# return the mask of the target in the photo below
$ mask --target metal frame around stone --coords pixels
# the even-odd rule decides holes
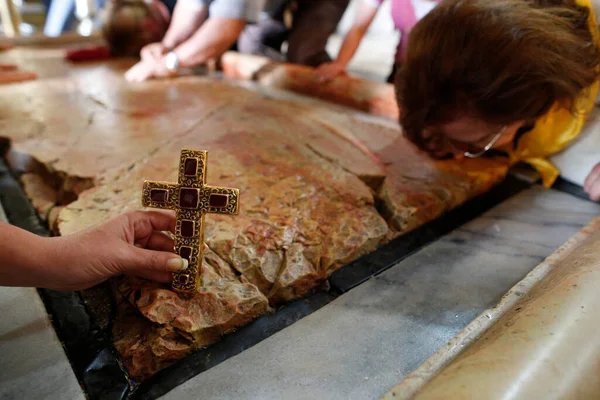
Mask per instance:
[[[201,285],[200,276],[204,245],[204,217],[206,213],[232,215],[237,215],[239,211],[239,190],[234,188],[214,187],[205,185],[207,170],[207,151],[199,150],[181,149],[180,160],[178,174],[178,183],[174,183],[151,181],[144,181],[142,196],[143,207],[176,210],[175,244],[174,249],[177,254],[188,260],[188,268],[184,271],[173,273],[172,288],[177,291],[184,292],[193,292],[198,290]]]

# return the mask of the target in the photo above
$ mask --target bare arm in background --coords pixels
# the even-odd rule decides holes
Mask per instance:
[[[196,65],[202,64],[213,58],[220,56],[228,50],[236,41],[247,23],[243,20],[226,18],[209,18],[191,38],[175,48],[174,51],[178,56],[181,67],[190,67]]]
[[[192,36],[206,20],[208,16],[208,6],[184,0],[180,0],[176,4],[169,27],[162,41],[158,43],[152,43],[144,47],[141,51],[141,59],[159,61],[166,53]]]
[[[208,18],[208,7],[204,5],[198,5],[192,2],[181,0],[176,3],[176,4],[170,26],[161,43],[167,48],[172,49],[186,40],[191,37]]]
[[[237,4],[231,4],[221,3],[221,8],[225,9],[225,13],[217,13],[207,18],[208,8],[191,0],[181,0],[177,4],[172,25],[162,42],[149,45],[142,50],[142,61],[131,68],[125,75],[127,80],[133,82],[138,82],[153,78],[168,77],[171,73],[166,69],[165,56],[170,50],[176,54],[180,67],[187,68],[203,64],[212,59],[220,57],[224,53],[235,43],[245,27],[247,22],[242,13],[243,7],[250,7],[253,3],[258,14],[261,2],[246,2],[239,0]],[[232,9],[233,13],[228,13],[227,5]],[[229,0],[220,0],[224,2]]]
[[[323,81],[327,81],[346,73],[347,66],[355,54],[362,40],[373,21],[379,8],[368,0],[363,1],[357,13],[352,26],[345,37],[336,60],[328,63],[325,63],[318,67],[317,72]]]

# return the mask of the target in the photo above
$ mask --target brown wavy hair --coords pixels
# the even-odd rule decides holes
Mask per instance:
[[[462,116],[474,117],[495,125],[508,125],[517,121],[532,121],[544,115],[556,103],[574,112],[578,112],[576,99],[599,78],[600,49],[594,42],[588,23],[591,11],[586,7],[576,5],[573,0],[445,0],[421,20],[412,31],[409,39],[405,61],[396,78],[396,93],[401,112],[400,121],[408,138],[420,148],[427,150],[426,140],[422,137],[424,128],[436,126]]]
[[[155,42],[160,42],[167,31],[168,25],[168,16],[162,14],[160,10],[152,3],[136,0],[113,0],[108,2],[102,17],[103,22],[102,27],[102,33],[103,37],[109,46],[112,54],[116,56],[124,56],[135,57],[139,56],[140,50],[146,45]]]

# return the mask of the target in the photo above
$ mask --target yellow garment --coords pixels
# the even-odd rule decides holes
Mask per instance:
[[[577,108],[579,112],[575,115],[568,110],[556,106],[544,116],[536,121],[535,127],[520,138],[516,148],[508,152],[511,164],[522,162],[528,163],[540,172],[545,187],[550,187],[558,177],[561,172],[546,158],[549,156],[562,150],[578,136],[582,129],[588,114],[594,106],[598,91],[598,81],[583,93],[577,101]],[[600,35],[590,0],[577,0],[577,4],[588,7],[590,11],[589,26],[596,44],[600,44]]]

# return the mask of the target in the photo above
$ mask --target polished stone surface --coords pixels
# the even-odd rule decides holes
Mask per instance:
[[[183,384],[166,395],[164,399],[195,399],[201,393],[203,399],[243,398],[248,399],[297,399],[316,398],[339,399],[367,399],[381,396],[449,340],[482,311],[496,304],[507,290],[600,212],[600,205],[578,199],[566,194],[537,187],[524,192],[427,247],[380,275],[340,297],[334,302],[252,348]]]

